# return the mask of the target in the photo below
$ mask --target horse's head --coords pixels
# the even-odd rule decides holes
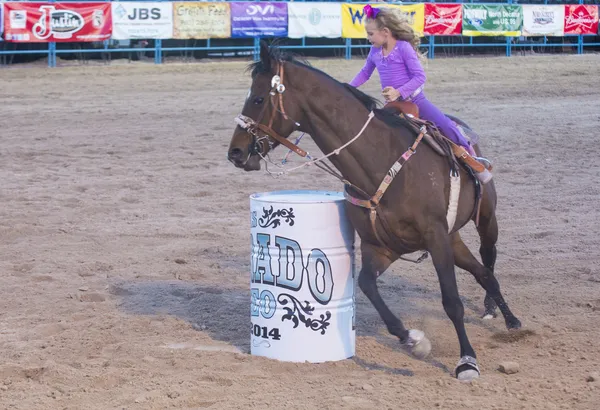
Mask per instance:
[[[238,125],[233,134],[228,151],[227,157],[235,166],[248,171],[260,169],[260,159],[279,144],[291,144],[286,140],[300,124],[295,121],[301,120],[301,112],[298,96],[290,91],[287,70],[291,63],[285,63],[284,56],[277,48],[271,49],[265,42],[261,40],[260,55],[260,61],[251,65],[252,71],[252,83],[241,114],[235,119]]]

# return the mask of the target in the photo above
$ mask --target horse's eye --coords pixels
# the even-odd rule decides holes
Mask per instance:
[[[263,103],[264,99],[263,97],[258,97],[256,98],[255,98],[253,102],[255,103],[253,104],[259,105]]]

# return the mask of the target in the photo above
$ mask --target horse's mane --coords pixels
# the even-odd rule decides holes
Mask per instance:
[[[377,117],[383,121],[388,125],[394,127],[401,127],[406,128],[412,131],[412,128],[408,127],[406,120],[385,110],[380,109],[381,102],[375,98],[346,83],[342,83],[337,80],[326,73],[310,65],[309,61],[298,55],[284,51],[276,44],[272,44],[269,48],[269,56],[275,61],[284,61],[303,66],[308,69],[318,73],[324,76],[338,86],[344,87],[355,98],[369,110],[373,111]],[[253,78],[262,73],[268,73],[271,67],[267,66],[260,60],[250,64],[247,68]]]
[[[278,46],[277,40],[271,44],[269,48],[269,55],[272,60],[289,62],[305,66],[308,68],[322,73],[321,71],[312,67],[308,61],[301,56],[293,53],[284,51]],[[251,72],[251,77],[254,79],[258,74],[270,72],[271,66],[266,66],[261,59],[248,65],[247,71]]]

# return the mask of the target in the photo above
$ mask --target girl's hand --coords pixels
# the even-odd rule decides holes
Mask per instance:
[[[397,101],[396,100],[401,97],[400,92],[395,89],[392,87],[385,87],[382,92],[382,94],[387,102]]]

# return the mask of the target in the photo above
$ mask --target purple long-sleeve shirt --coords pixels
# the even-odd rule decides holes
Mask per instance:
[[[416,52],[407,41],[398,41],[389,56],[383,57],[381,48],[372,47],[363,68],[350,83],[354,87],[360,86],[370,78],[375,68],[377,68],[380,78],[382,89],[389,86],[398,90],[403,100],[409,98],[418,106],[420,117],[437,125],[444,134],[456,143],[465,147],[469,147],[469,143],[453,121],[446,116],[420,92],[415,92],[424,86],[426,79],[425,74]]]
[[[403,99],[411,96],[414,92],[425,84],[426,76],[416,52],[408,42],[404,41],[397,41],[395,46],[388,56],[384,57],[382,53],[382,48],[372,47],[367,58],[365,65],[350,83],[352,86],[357,87],[366,82],[371,76],[375,68],[377,68],[380,78],[382,89],[389,86],[394,88],[399,91]]]

